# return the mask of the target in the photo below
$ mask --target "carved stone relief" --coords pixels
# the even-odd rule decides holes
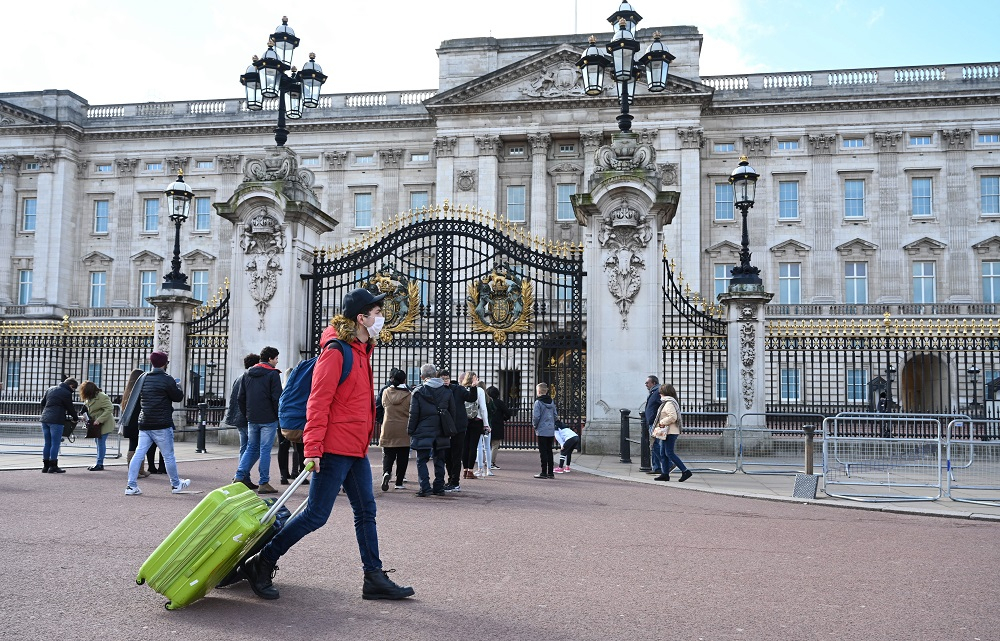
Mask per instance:
[[[123,176],[133,176],[138,163],[138,159],[123,158],[121,159],[116,159],[115,162],[118,168],[119,174]]]
[[[379,150],[380,159],[384,167],[389,168],[398,168],[403,152],[404,151],[400,149]]]
[[[324,155],[331,168],[336,169],[343,169],[348,153],[345,151],[332,151],[330,152],[326,152]]]
[[[638,169],[655,169],[655,151],[652,144],[640,142],[637,135],[617,135],[613,137],[612,144],[599,147],[595,153],[595,162],[597,170],[630,171]]]
[[[501,148],[501,144],[500,137],[495,135],[486,135],[482,136],[476,136],[475,140],[480,150],[480,155],[497,155]]]
[[[474,170],[461,170],[457,172],[457,181],[456,183],[459,190],[464,191],[472,191],[476,185],[477,172]]]
[[[879,144],[880,148],[884,150],[895,150],[896,147],[903,135],[901,131],[895,132],[885,131],[887,132],[876,132],[874,135],[875,142]]]
[[[771,142],[771,138],[767,136],[748,136],[743,138],[744,151],[748,154],[763,154]]]
[[[187,167],[190,157],[175,156],[173,157],[169,157],[165,159],[168,168],[171,173],[177,173],[180,171],[185,171]]]
[[[741,324],[739,329],[740,339],[740,357],[741,367],[740,378],[744,407],[748,410],[752,408],[755,390],[755,379],[754,370],[756,334],[756,324],[755,313],[752,306],[744,306],[741,310],[739,319]]]
[[[688,128],[678,128],[677,132],[680,139],[682,148],[690,148],[699,149],[703,147],[705,143],[703,129],[696,127],[690,127]]]
[[[170,339],[171,331],[169,322],[157,322],[156,343],[156,350],[169,353],[170,345]]]
[[[285,248],[285,236],[283,226],[272,216],[265,207],[250,217],[243,227],[240,245],[244,252],[246,260],[245,265],[249,291],[256,304],[259,317],[258,330],[264,330],[266,311],[277,289],[277,276],[282,270],[277,256],[283,253]]]
[[[39,154],[34,156],[34,160],[38,163],[40,170],[47,171],[52,169],[56,158],[54,154]]]
[[[825,151],[830,151],[834,144],[836,138],[834,135],[826,134],[820,134],[816,135],[811,135],[807,137],[810,144],[816,152]]]
[[[947,143],[950,149],[968,149],[968,144],[967,144],[971,137],[971,130],[962,130],[957,128],[950,130],[941,130],[942,136]]]
[[[665,163],[658,166],[661,177],[661,185],[665,186],[676,185],[678,176],[678,166],[674,163]]]
[[[628,313],[641,287],[641,271],[645,269],[645,263],[641,254],[653,236],[648,220],[643,219],[639,211],[631,206],[627,198],[622,197],[617,208],[611,211],[601,222],[598,238],[604,253],[604,268],[608,275],[608,288],[619,310],[622,320],[622,329],[627,328]]]
[[[241,156],[237,155],[218,155],[216,159],[219,165],[220,170],[225,173],[234,173],[239,171],[239,167]]]
[[[8,154],[6,155],[0,155],[0,176],[18,176],[20,169],[20,157],[16,155]]]
[[[436,154],[439,157],[453,156],[457,145],[457,137],[453,136],[443,136],[434,139],[434,146]]]
[[[573,96],[584,96],[584,89],[582,85],[582,77],[576,67],[565,62],[557,68],[545,70],[540,76],[530,81],[527,86],[520,89],[520,93],[525,97],[538,98],[549,98]]]
[[[599,131],[584,131],[580,133],[580,139],[585,152],[595,151],[602,143],[604,138],[603,132]]]

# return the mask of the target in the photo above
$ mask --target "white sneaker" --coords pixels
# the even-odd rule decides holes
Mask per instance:
[[[190,486],[190,479],[180,479],[178,486],[172,488],[172,493],[177,494],[184,492],[185,489]]]
[[[137,486],[132,487],[128,485],[125,491],[125,495],[131,496],[132,495],[141,495],[142,493],[141,489]]]

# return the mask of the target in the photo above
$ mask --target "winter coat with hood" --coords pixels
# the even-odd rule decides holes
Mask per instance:
[[[360,458],[366,456],[374,425],[374,386],[371,359],[373,348],[372,341],[360,342],[356,337],[346,341],[353,354],[353,362],[350,372],[341,385],[340,381],[344,360],[342,352],[333,346],[323,349],[314,366],[311,391],[307,404],[307,416],[303,434],[304,454],[305,458],[318,458],[327,453]],[[336,329],[330,325],[322,334],[320,345],[325,345],[330,341],[338,338]]]
[[[268,363],[259,363],[252,367],[243,375],[240,389],[238,393],[238,403],[241,412],[248,423],[263,424],[269,424],[278,421],[278,404],[282,389],[282,385],[279,371]]]
[[[64,424],[67,416],[72,417],[73,421],[78,421],[78,414],[73,403],[73,389],[65,382],[46,390],[41,402],[43,408],[40,419],[41,423],[60,425]]]
[[[437,407],[444,407],[454,417],[457,410],[452,390],[439,378],[429,378],[423,385],[415,390],[411,399],[407,432],[410,437],[410,447],[419,450],[448,448],[450,444],[450,436],[444,435]]]
[[[535,429],[536,435],[542,437],[553,437],[555,433],[556,421],[558,417],[556,406],[548,394],[537,397],[533,406],[532,420],[532,424]]]
[[[228,406],[224,420],[225,424],[245,429],[249,426],[245,415],[239,407],[239,393],[245,373],[239,376],[233,384]]]
[[[385,412],[381,426],[379,445],[384,448],[389,447],[400,447],[405,448],[410,446],[410,440],[407,431],[412,394],[407,386],[403,385],[387,387],[383,392],[381,401]]]

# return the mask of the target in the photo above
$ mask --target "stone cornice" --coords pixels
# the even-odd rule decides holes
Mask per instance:
[[[1000,93],[996,94],[971,96],[950,96],[906,97],[896,98],[888,97],[871,100],[818,101],[787,103],[765,103],[743,104],[729,106],[722,104],[712,104],[705,109],[702,115],[706,117],[717,116],[750,115],[787,113],[801,113],[831,111],[863,111],[908,108],[917,109],[935,107],[1000,105]]]

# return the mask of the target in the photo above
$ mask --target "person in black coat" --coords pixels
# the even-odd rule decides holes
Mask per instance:
[[[247,447],[248,437],[248,424],[246,416],[241,410],[238,401],[238,395],[246,371],[258,364],[260,361],[260,355],[251,353],[244,356],[243,363],[245,372],[234,381],[224,422],[237,428],[239,434],[240,444],[239,452],[241,456],[245,451]]]
[[[490,386],[486,390],[489,421],[491,428],[491,469],[500,469],[496,462],[497,453],[505,437],[505,422],[514,416],[508,406],[500,397],[500,392],[498,388],[494,386]]]
[[[259,494],[272,494],[278,492],[269,482],[270,467],[273,447],[279,427],[278,414],[279,401],[282,390],[280,372],[276,367],[278,361],[279,353],[275,347],[267,346],[261,350],[260,356],[261,362],[249,369],[243,377],[238,396],[238,404],[248,423],[248,446],[241,456],[233,481],[242,482],[251,489],[257,489]],[[257,463],[260,478],[259,485],[251,483],[250,470]]]
[[[78,381],[72,378],[67,378],[62,383],[47,390],[41,400],[42,410],[40,420],[42,427],[44,440],[43,451],[43,473],[62,473],[66,471],[58,467],[58,455],[63,434],[63,428],[68,416],[75,422],[79,421],[79,417],[73,402],[73,396],[78,386]]]
[[[453,417],[456,410],[453,395],[438,376],[436,367],[430,364],[424,364],[420,371],[423,384],[415,390],[411,398],[407,432],[410,437],[410,447],[417,451],[417,466],[420,488],[415,496],[443,495],[445,491],[446,460],[451,440],[444,432],[438,408],[445,408]],[[433,486],[430,482],[427,461],[433,455],[435,476]]]
[[[646,420],[647,429],[651,436],[661,401],[659,391],[659,381],[657,376],[653,375],[649,375],[645,383],[648,393],[643,413]],[[650,438],[651,453],[652,459],[652,472],[646,472],[650,474],[657,474],[660,469],[663,454],[661,440]]]
[[[445,387],[449,388],[453,395],[455,407],[453,415],[457,430],[456,435],[451,436],[447,462],[448,482],[445,488],[446,491],[460,491],[460,477],[462,470],[462,461],[467,434],[468,418],[465,408],[465,402],[474,400],[478,397],[475,392],[451,380],[450,371],[443,368],[438,374]]]

